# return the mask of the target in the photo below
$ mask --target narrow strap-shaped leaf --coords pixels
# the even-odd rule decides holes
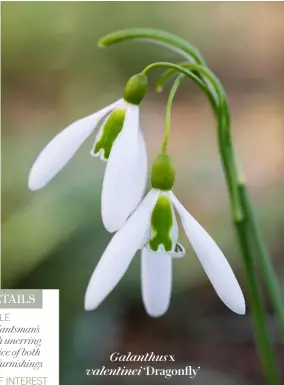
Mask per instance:
[[[116,31],[106,35],[101,38],[98,43],[100,47],[105,47],[120,42],[138,39],[146,40],[155,44],[166,46],[172,50],[184,56],[187,60],[196,62],[197,64],[201,64],[205,65],[205,62],[198,50],[184,39],[170,33],[160,30],[144,28],[135,28],[131,29]]]

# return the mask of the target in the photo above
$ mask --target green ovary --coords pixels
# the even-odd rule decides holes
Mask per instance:
[[[154,251],[158,250],[159,245],[163,245],[166,251],[172,250],[172,242],[170,234],[173,225],[172,210],[171,203],[168,197],[162,194],[158,199],[151,216],[151,228],[153,232],[153,236],[149,242],[150,248]]]
[[[104,126],[102,130],[102,134],[100,138],[93,149],[93,153],[96,154],[101,150],[104,150],[104,157],[106,160],[108,159],[114,142],[118,135],[122,129],[125,117],[126,112],[124,109],[116,108],[110,115]]]

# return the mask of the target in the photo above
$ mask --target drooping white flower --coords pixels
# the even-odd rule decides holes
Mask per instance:
[[[146,92],[147,86],[147,79],[145,75],[139,74],[129,79],[124,92],[124,98],[113,103],[99,111],[73,123],[58,134],[41,152],[32,167],[29,176],[28,185],[31,190],[37,190],[42,188],[50,182],[66,165],[85,141],[94,131],[101,119],[105,118],[99,129],[91,152],[91,156],[98,156],[103,160],[107,162],[102,191],[102,217],[104,225],[108,231],[113,232],[119,229],[141,200],[145,189],[147,176],[147,157],[145,144],[139,124],[139,105]]]
[[[245,301],[242,291],[230,266],[222,252],[210,236],[204,229],[188,212],[171,191],[164,191],[154,188],[147,195],[135,211],[129,218],[121,229],[114,235],[102,256],[90,280],[85,297],[85,310],[94,310],[115,287],[124,275],[137,251],[142,250],[141,266],[142,296],[145,307],[148,314],[155,317],[161,316],[167,311],[170,301],[172,285],[172,259],[184,256],[184,249],[178,242],[178,228],[174,211],[174,207],[180,216],[184,230],[193,248],[216,292],[225,305],[238,314],[245,314]]]

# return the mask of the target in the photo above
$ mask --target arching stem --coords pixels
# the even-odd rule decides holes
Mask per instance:
[[[174,83],[169,94],[168,100],[166,108],[166,119],[165,130],[162,145],[162,153],[166,154],[167,151],[167,147],[170,133],[171,123],[171,115],[172,105],[174,98],[176,92],[179,86],[182,79],[183,75],[179,75],[174,82]]]

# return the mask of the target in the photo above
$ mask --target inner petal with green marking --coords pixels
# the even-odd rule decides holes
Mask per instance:
[[[95,143],[94,147],[92,151],[93,155],[97,155],[101,152],[103,152],[103,159],[108,160],[113,144],[118,135],[122,130],[125,118],[126,110],[121,108],[115,108],[103,126],[98,138]]]
[[[151,224],[152,236],[149,242],[150,247],[153,251],[157,251],[159,248],[159,246],[163,246],[165,251],[170,251],[174,248],[173,242],[171,236],[171,231],[174,225],[172,204],[167,194],[161,194],[157,201],[152,213],[151,220]]]

